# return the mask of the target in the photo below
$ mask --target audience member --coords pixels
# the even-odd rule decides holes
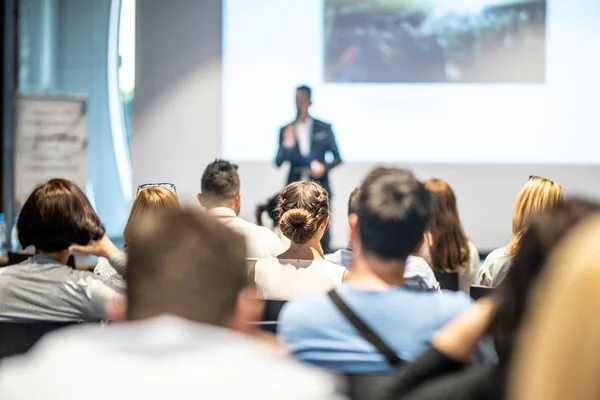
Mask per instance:
[[[70,181],[59,179],[54,179],[35,188],[23,206],[18,221],[18,236],[22,247],[33,246],[36,254],[20,264],[0,268],[0,321],[9,322],[27,322],[42,321],[47,322],[90,321],[104,319],[106,303],[117,299],[121,296],[101,278],[88,271],[74,270],[66,265],[70,253],[69,249],[72,244],[84,245],[93,240],[98,240],[104,237],[105,230],[83,191]]]
[[[370,173],[362,184],[359,198],[358,215],[351,218],[351,237],[354,255],[351,275],[348,282],[329,294],[319,294],[292,301],[285,306],[280,317],[279,332],[284,342],[297,358],[316,365],[347,373],[383,373],[391,371],[398,360],[412,361],[427,349],[427,345],[434,333],[470,305],[470,300],[463,292],[428,291],[416,290],[404,287],[404,270],[407,258],[422,245],[424,231],[428,223],[431,211],[431,195],[422,183],[418,182],[409,171],[392,168],[377,168]],[[333,299],[343,302],[396,355],[385,356],[359,332],[334,303]]]
[[[352,244],[348,242],[348,245],[344,248],[340,249],[334,253],[326,254],[325,259],[338,265],[342,265],[347,269],[351,269],[352,259]],[[358,200],[360,192],[360,186],[357,186],[351,193],[349,197],[348,204],[348,217],[349,223],[352,217],[352,216],[357,214],[358,206]]]
[[[216,160],[207,166],[203,174],[201,182],[201,192],[198,196],[198,200],[210,215],[218,219],[231,229],[245,237],[246,241],[247,258],[253,262],[266,257],[278,255],[285,251],[284,244],[272,231],[265,227],[258,226],[239,217],[241,200],[240,187],[240,181],[237,165],[223,160]]]
[[[552,269],[546,266],[546,260],[556,246],[571,228],[600,209],[599,204],[578,200],[571,200],[546,213],[534,217],[522,237],[511,268],[491,302],[485,301],[485,306],[476,306],[471,311],[442,329],[434,338],[431,349],[414,363],[402,371],[387,398],[409,400],[462,399],[503,400],[505,396],[509,366],[514,365],[515,339],[526,315],[538,312],[530,311],[530,293],[546,269]],[[487,333],[492,333],[499,361],[498,365],[467,368],[479,341]],[[565,302],[558,292],[549,292],[544,298],[544,309],[556,298],[558,303]],[[565,258],[563,265],[569,269],[573,267],[573,262],[579,255],[575,252],[572,258]],[[533,341],[540,340],[556,328],[537,332]],[[557,343],[543,348],[547,350],[561,347],[565,343]],[[567,324],[566,319],[557,319],[557,326]],[[558,357],[546,359],[548,364],[555,364]],[[564,396],[555,398],[582,398],[577,396],[569,397],[565,391]],[[530,396],[526,399],[549,398],[544,396]],[[531,369],[527,368],[522,373]]]
[[[125,247],[124,251],[125,253],[132,239],[132,233],[136,225],[140,224],[143,219],[156,212],[179,207],[179,201],[177,195],[172,191],[166,188],[159,186],[149,186],[139,191],[133,203],[129,217],[123,233],[123,239]],[[110,284],[121,289],[125,289],[124,270],[118,271],[112,266],[110,259],[111,255],[106,258],[101,254],[94,254],[100,257],[94,272],[95,273],[106,278]],[[74,250],[86,253],[90,253],[90,246],[81,247],[77,246],[72,249]],[[118,257],[119,253],[115,253],[111,257]]]
[[[250,277],[255,283],[261,297],[267,299],[286,300],[309,294],[325,292],[336,286],[340,285],[347,273],[345,268],[325,260],[321,242],[322,237],[329,224],[329,198],[327,193],[318,183],[301,181],[289,184],[280,194],[277,209],[278,219],[282,232],[291,242],[290,248],[277,257],[270,257],[258,261],[251,271]]]
[[[533,176],[531,176],[526,184],[518,195],[513,215],[512,224],[512,232],[513,236],[510,242],[507,246],[494,250],[485,260],[480,272],[479,283],[486,286],[496,287],[500,284],[506,275],[510,267],[513,255],[517,252],[520,242],[522,236],[529,225],[532,217],[546,210],[554,208],[563,201],[563,194],[562,189],[559,184],[549,179]]]
[[[405,286],[417,289],[429,290],[427,289],[435,290],[439,289],[439,284],[430,266],[422,257],[411,255],[407,258],[405,266],[404,281]],[[347,270],[351,269],[353,256],[351,241],[346,247],[330,254],[325,254],[325,259],[339,265],[344,266]],[[348,220],[350,225],[352,219],[356,218],[358,207],[358,202],[360,191],[360,187],[356,187],[351,193],[348,203]]]
[[[565,399],[592,400],[600,398],[600,389],[597,372],[600,365],[600,351],[598,338],[600,334],[600,319],[597,313],[598,285],[600,278],[600,216],[596,214],[574,229],[556,249],[549,261],[548,269],[534,294],[517,342],[516,352],[509,377],[511,383],[507,398],[518,400],[530,399],[561,400]]]
[[[432,217],[425,235],[425,243],[422,247],[419,255],[425,259],[433,269],[445,272],[457,272],[459,276],[459,289],[468,293],[470,287],[475,281],[479,267],[479,254],[476,247],[466,236],[460,221],[455,194],[448,183],[440,179],[430,179],[425,182],[426,188],[432,193],[433,197]]]
[[[104,329],[93,327],[80,327],[47,336],[29,355],[4,362],[0,367],[0,397],[4,399],[79,399],[84,392],[86,399],[126,398],[159,399],[174,397],[181,399],[211,398],[310,399],[334,398],[334,383],[327,376],[275,355],[270,348],[252,338],[236,333],[233,329],[245,326],[261,312],[256,306],[255,291],[248,283],[245,265],[244,239],[218,223],[190,210],[175,211],[144,220],[141,227],[135,226],[128,252],[126,322],[110,325]],[[110,384],[101,384],[95,371],[110,371]],[[68,371],[68,384],[64,383],[65,371]],[[101,236],[100,229],[93,238]]]

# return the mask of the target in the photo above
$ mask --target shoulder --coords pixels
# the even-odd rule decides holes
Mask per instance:
[[[491,252],[486,258],[484,262],[484,265],[496,264],[495,263],[510,259],[510,254],[507,249],[506,247],[501,247]]]
[[[328,318],[325,315],[329,304],[331,303],[326,293],[319,294],[307,296],[287,302],[280,313],[279,319],[281,326],[281,334],[285,336],[298,335],[301,330],[306,327],[315,326],[314,322]]]
[[[315,127],[320,129],[323,130],[331,130],[332,128],[332,127],[331,123],[325,122],[325,121],[313,118],[313,123]]]

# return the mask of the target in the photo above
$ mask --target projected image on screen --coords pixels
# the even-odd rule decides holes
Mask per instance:
[[[324,59],[325,82],[362,83],[370,82],[393,83],[539,83],[545,82],[546,34],[546,0],[325,0]]]

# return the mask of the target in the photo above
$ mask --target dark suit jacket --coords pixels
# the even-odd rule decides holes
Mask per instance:
[[[283,136],[285,128],[294,122],[280,128],[279,145],[275,163],[279,167],[289,160],[290,167],[287,184],[301,180],[303,170],[310,167],[311,162],[314,160],[321,162],[325,167],[325,174],[319,179],[315,179],[315,182],[321,184],[331,197],[331,193],[329,183],[329,171],[338,165],[342,162],[333,131],[331,125],[317,119],[313,119],[310,151],[310,155],[302,155],[297,140],[295,147],[288,149],[283,146]],[[326,153],[331,153],[334,159],[330,162],[326,162]]]

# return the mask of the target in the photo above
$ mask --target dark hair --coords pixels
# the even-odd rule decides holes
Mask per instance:
[[[432,268],[444,271],[452,271],[461,268],[467,268],[470,260],[469,242],[461,225],[457,207],[456,198],[454,192],[448,183],[440,179],[429,179],[424,183],[426,188],[432,193],[432,215],[427,230],[431,236],[432,242],[430,248]]]
[[[318,184],[314,182],[295,182],[290,184],[280,193],[276,213],[282,233],[294,243],[299,244],[305,243],[313,237],[321,225],[329,215],[329,198],[327,192]]]
[[[310,87],[306,85],[301,85],[296,88],[296,91],[301,91],[306,93],[308,97],[309,100],[311,100],[312,95],[312,91]]]
[[[371,254],[382,259],[405,259],[414,251],[421,240],[431,212],[431,195],[421,182],[417,181],[411,172],[405,169],[379,167],[375,169],[367,176],[362,184],[359,199],[358,222],[361,247],[365,253]]]
[[[517,251],[512,260],[511,267],[505,278],[499,286],[496,294],[500,302],[498,310],[490,327],[490,331],[493,336],[497,353],[501,363],[509,363],[518,330],[525,314],[529,295],[533,287],[543,270],[548,257],[551,252],[570,229],[587,216],[599,210],[599,203],[576,199],[566,201],[558,206],[534,217],[522,237]]]
[[[36,187],[24,204],[19,215],[17,227],[19,240],[23,248],[33,246],[38,250],[46,252],[54,252],[68,249],[72,244],[86,245],[91,241],[98,240],[105,234],[105,230],[100,220],[83,191],[71,181],[60,179],[54,179]]]
[[[240,181],[238,173],[238,166],[229,162],[224,160],[217,159],[207,166],[204,171],[201,181],[201,189],[202,195],[211,198],[222,200],[226,200],[231,199],[239,193],[240,187]]]
[[[360,186],[357,186],[351,193],[349,197],[348,204],[348,215],[353,214],[357,214],[358,212],[359,200],[360,190]]]
[[[238,295],[248,282],[245,260],[245,242],[243,238],[220,223],[190,208],[170,210],[150,216],[135,227],[136,231],[129,248],[127,274],[128,320],[138,320],[164,314],[172,314],[194,321],[217,325],[225,325],[235,309]]]

